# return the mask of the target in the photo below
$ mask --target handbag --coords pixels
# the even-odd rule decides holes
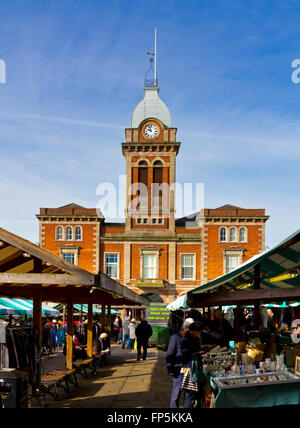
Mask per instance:
[[[198,392],[198,382],[192,382],[191,379],[191,368],[182,368],[181,371],[182,374],[183,372],[183,376],[181,388],[184,391],[189,391]]]

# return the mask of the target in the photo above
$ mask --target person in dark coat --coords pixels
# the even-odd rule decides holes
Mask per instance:
[[[209,324],[208,333],[215,339],[215,344],[224,347],[229,347],[229,342],[234,339],[234,331],[230,324],[224,317],[222,310],[218,309],[215,312],[215,319]]]
[[[137,347],[138,352],[137,361],[139,361],[142,356],[145,361],[147,356],[147,351],[149,344],[149,339],[152,335],[153,334],[152,327],[148,324],[147,320],[142,320],[140,324],[136,327]],[[143,346],[143,356],[142,354],[141,349]]]
[[[179,332],[171,335],[167,351],[166,359],[166,363],[168,374],[173,377],[173,381],[172,392],[171,397],[170,408],[179,408],[179,401],[182,390],[181,387],[182,381],[182,377],[180,376],[180,372],[183,365],[181,349],[181,345],[184,335],[188,329],[189,325],[190,325],[195,321],[191,318],[187,318],[184,322]]]
[[[191,368],[192,362],[196,359],[199,367],[202,367],[202,359],[199,353],[201,349],[200,338],[202,334],[205,327],[204,323],[200,321],[196,321],[189,326],[188,330],[185,334],[181,344],[182,363],[184,368]],[[197,401],[197,407],[202,407],[204,404],[204,386],[198,382],[198,391],[192,391],[184,390],[184,408],[194,408]]]

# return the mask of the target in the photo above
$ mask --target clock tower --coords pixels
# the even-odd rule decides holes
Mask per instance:
[[[180,143],[176,141],[177,128],[172,127],[170,113],[166,105],[159,97],[159,88],[156,80],[145,80],[144,98],[136,107],[132,115],[131,126],[125,130],[126,142],[122,143],[122,151],[126,161],[127,191],[125,234],[132,236],[175,236],[175,185],[176,157],[179,151]]]

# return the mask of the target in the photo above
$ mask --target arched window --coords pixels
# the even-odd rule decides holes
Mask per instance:
[[[146,161],[142,161],[139,163],[138,174],[139,193],[138,198],[138,209],[142,212],[146,212],[148,209],[148,164]]]
[[[220,242],[226,242],[227,238],[226,229],[227,228],[223,227],[220,230],[220,234],[219,238]]]
[[[229,236],[230,240],[230,242],[236,242],[237,240],[237,236],[236,229],[237,228],[234,227],[230,228]]]
[[[72,241],[73,239],[73,230],[71,226],[67,226],[66,229],[66,241]]]
[[[246,242],[247,240],[247,234],[246,229],[245,227],[241,227],[239,230],[239,241],[242,242]]]
[[[82,241],[83,237],[82,228],[81,226],[76,226],[75,231],[75,241]]]
[[[58,241],[62,241],[63,239],[63,228],[62,226],[58,226],[56,229],[56,240]]]
[[[158,160],[154,162],[153,165],[153,166],[158,167],[162,167],[163,165],[162,161]]]

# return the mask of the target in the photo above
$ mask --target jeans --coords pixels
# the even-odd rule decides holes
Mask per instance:
[[[170,408],[179,408],[179,401],[182,390],[181,391],[182,380],[182,376],[179,375],[178,377],[173,376],[173,384],[171,397]]]
[[[128,349],[134,349],[135,339],[133,339],[129,338],[128,345]]]
[[[116,343],[118,342],[119,330],[119,329],[114,330],[116,329],[114,329],[112,333],[114,339]]]
[[[130,339],[128,334],[124,334],[124,336],[122,344],[122,348],[125,349],[126,343],[127,339],[128,340],[127,347],[128,350],[130,347]]]
[[[205,407],[205,403],[204,394],[203,388],[200,387],[199,392],[195,391],[184,391],[184,408],[195,408],[193,407],[201,408]],[[195,404],[197,400],[197,405],[195,405]]]
[[[137,345],[138,355],[138,359],[142,358],[140,357],[142,356],[144,360],[146,359],[147,355],[148,343],[148,339],[137,339]],[[143,356],[141,350],[141,349],[143,346]]]

